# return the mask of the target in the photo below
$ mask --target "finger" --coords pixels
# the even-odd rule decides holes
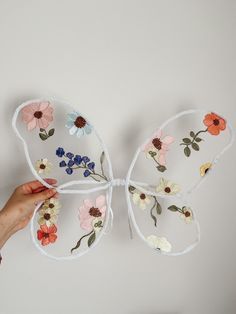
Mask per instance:
[[[54,189],[47,189],[39,193],[34,193],[30,196],[30,200],[34,203],[36,202],[43,201],[52,197],[57,193],[56,189],[52,188]]]
[[[21,186],[23,193],[27,194],[34,193],[32,192],[40,188],[46,188],[40,181],[34,180],[36,181],[33,181],[26,183]],[[53,185],[57,183],[57,180],[50,178],[46,178],[48,179],[44,179],[48,184]]]

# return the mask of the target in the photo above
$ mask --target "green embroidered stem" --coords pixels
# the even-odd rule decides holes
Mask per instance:
[[[83,238],[90,236],[93,232],[94,234],[94,230],[91,231],[91,232],[81,237],[77,243],[76,246],[71,249],[71,255],[73,251],[79,248],[80,245]]]
[[[166,169],[167,168],[163,165],[162,165],[156,160],[155,155],[151,154],[150,153],[149,151],[150,157],[151,155],[151,157],[157,165],[157,169],[161,172],[164,172]]]
[[[74,170],[75,169],[83,169],[91,171],[91,174],[93,174],[89,176],[93,177],[91,178],[98,182],[99,182],[101,181],[97,179],[92,176],[97,176],[105,180],[106,181],[108,181],[107,177],[104,175],[100,175],[102,174],[97,173],[93,170],[89,169],[84,163],[84,165],[75,167],[70,167]]]
[[[191,151],[190,147],[196,151],[199,151],[200,149],[199,145],[197,143],[202,141],[203,140],[199,137],[199,134],[204,133],[208,131],[208,128],[204,129],[206,130],[201,130],[196,133],[196,135],[192,130],[190,133],[190,137],[191,135],[192,139],[188,138],[189,137],[183,138],[183,142],[179,144],[185,146],[184,150],[184,154],[188,157],[191,155]]]

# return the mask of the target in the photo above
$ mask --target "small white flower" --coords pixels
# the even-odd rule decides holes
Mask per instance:
[[[46,209],[41,209],[39,212],[39,217],[38,221],[39,225],[44,225],[45,223],[48,227],[56,223],[58,216],[58,210],[48,208]]]
[[[52,165],[52,163],[48,161],[47,157],[42,159],[38,160],[37,159],[35,167],[37,172],[40,174],[47,174],[51,171]]]
[[[157,187],[156,186],[156,191],[167,195],[172,195],[176,194],[181,190],[179,185],[175,183],[170,181],[163,178],[161,178],[159,183]]]
[[[182,208],[182,213],[180,213],[180,218],[184,220],[187,223],[191,223],[193,220],[193,213],[190,207],[186,207],[186,206]]]
[[[171,244],[169,243],[165,237],[158,237],[154,235],[151,235],[146,238],[146,239],[149,246],[154,249],[159,249],[161,251],[166,252],[170,252],[172,248]]]
[[[101,217],[99,217],[95,218],[92,222],[93,230],[96,232],[100,232],[103,227],[103,219],[102,221]]]
[[[50,209],[58,212],[58,209],[61,208],[61,205],[58,199],[54,198],[51,198],[47,200],[43,203],[42,208],[44,209],[48,209],[48,208]]]
[[[146,209],[146,207],[151,201],[151,200],[149,196],[141,192],[140,193],[138,192],[134,192],[132,196],[133,201],[135,205],[138,205],[142,210]]]

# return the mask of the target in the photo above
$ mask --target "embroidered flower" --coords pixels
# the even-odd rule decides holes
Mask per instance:
[[[151,200],[151,199],[147,194],[140,192],[136,190],[132,195],[132,199],[135,205],[139,206],[142,210],[146,209],[147,205],[150,204]]]
[[[205,175],[212,166],[212,163],[210,162],[208,162],[200,166],[200,174],[202,177],[205,176]]]
[[[106,199],[104,195],[101,195],[96,198],[95,202],[91,200],[87,200],[89,199],[83,201],[83,205],[79,209],[79,216],[80,224],[81,228],[82,228],[88,232],[88,233],[84,235],[80,238],[75,246],[71,249],[71,253],[75,250],[79,248],[83,239],[88,238],[87,243],[88,247],[89,247],[95,242],[97,233],[99,233],[103,227],[103,221],[105,216],[106,208]]]
[[[202,133],[204,133],[208,132],[213,135],[217,135],[226,128],[226,121],[215,113],[210,113],[206,115],[205,116],[203,122],[207,127],[206,129],[198,131],[197,133],[190,131],[190,137],[186,137],[182,139],[182,143],[179,144],[184,146],[184,153],[186,157],[190,156],[192,151],[190,150],[192,149],[195,151],[199,151],[200,149],[199,143],[204,139],[198,136]]]
[[[21,110],[22,118],[23,122],[27,124],[27,127],[29,131],[30,131],[37,127],[39,128],[43,128],[44,129],[48,127],[50,123],[53,119],[52,112],[53,114],[53,109],[50,105],[50,102],[46,101],[42,102],[37,102],[30,104],[26,106]]]
[[[216,114],[212,112],[212,113],[207,114],[204,119],[203,122],[207,127],[207,131],[211,134],[214,135],[218,135],[221,131],[225,130],[226,126],[226,121],[222,118]]]
[[[76,135],[79,137],[84,136],[82,135],[87,135],[91,133],[93,128],[86,120],[86,119],[77,112],[73,112],[73,113],[68,114],[68,119],[66,125],[67,128],[69,128],[69,133],[72,135]]]
[[[52,167],[52,163],[48,161],[47,157],[42,159],[38,160],[37,159],[35,167],[37,172],[40,174],[46,174],[50,173]]]
[[[63,157],[65,154],[65,152],[63,148],[59,147],[58,147],[56,151],[56,155],[59,157]]]
[[[57,238],[56,231],[57,233],[57,228],[54,224],[48,227],[46,224],[40,226],[40,230],[37,231],[37,237],[40,242],[41,240],[41,244],[44,246],[55,242]]]
[[[53,210],[57,210],[62,207],[61,206],[61,205],[58,199],[55,198],[51,198],[47,200],[43,203],[42,208],[44,209],[48,209],[48,208]]]
[[[46,224],[48,226],[55,224],[57,220],[58,216],[58,209],[50,208],[44,208],[39,211],[39,217],[38,221],[39,225],[43,225]]]
[[[141,148],[145,152],[146,152],[148,158],[152,158],[155,156],[160,165],[165,165],[166,163],[166,159],[165,157],[167,152],[169,148],[169,145],[174,142],[174,138],[171,136],[164,136],[163,138],[162,130],[159,129],[153,136],[151,140]]]
[[[89,232],[93,230],[93,221],[98,218],[102,221],[104,220],[106,209],[106,199],[104,195],[100,195],[100,196],[96,198],[95,202],[91,200],[87,199],[83,201],[83,205],[79,208],[79,216],[80,224],[81,228]]]
[[[176,194],[180,191],[180,187],[179,185],[175,183],[170,181],[163,178],[161,178],[159,183],[156,189],[156,191],[167,195],[172,195]]]
[[[151,235],[147,237],[146,240],[149,246],[154,249],[157,249],[164,252],[170,252],[172,248],[171,244],[169,243],[165,237],[158,237],[154,235]]]
[[[101,173],[98,173],[95,169],[96,163],[90,160],[91,159],[87,156],[83,156],[69,152],[66,153],[64,149],[62,147],[58,147],[56,151],[56,155],[61,158],[64,157],[64,159],[59,162],[59,166],[60,168],[64,168],[65,172],[69,175],[73,175],[74,171],[82,169],[83,171],[83,175],[85,178],[90,177],[94,180],[100,182],[102,178],[103,180],[108,181],[108,180],[104,172],[104,169],[103,164],[105,159],[105,155],[104,152],[101,153],[100,160]]]
[[[182,209],[182,213],[180,213],[180,215],[181,219],[182,219],[187,223],[191,223],[193,220],[193,213],[190,207],[188,207],[184,206]]]
[[[42,101],[44,102],[36,102],[25,106],[21,111],[22,118],[23,122],[27,124],[27,127],[28,131],[32,131],[33,129],[38,128],[40,129],[39,137],[44,141],[53,135],[55,131],[55,129],[50,129],[47,133],[46,129],[50,124],[53,120],[53,109],[51,106],[50,102],[46,101]]]

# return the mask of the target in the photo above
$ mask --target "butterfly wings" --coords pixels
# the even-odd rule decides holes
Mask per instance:
[[[38,249],[45,255],[59,259],[68,259],[82,255],[91,247],[95,245],[103,234],[109,219],[112,188],[109,183],[113,177],[109,157],[105,147],[97,132],[87,118],[74,108],[67,104],[59,101],[39,100],[32,100],[23,104],[17,109],[13,119],[13,127],[23,143],[27,160],[33,175],[47,187],[51,187],[45,180],[48,176],[57,180],[58,199],[47,200],[36,208],[32,221],[31,230],[34,242]]]
[[[136,229],[143,240],[153,248],[165,254],[177,254],[185,252],[194,247],[199,240],[199,226],[195,216],[197,211],[188,200],[188,195],[204,180],[214,167],[221,154],[232,144],[232,129],[225,119],[218,114],[210,112],[191,110],[179,114],[165,122],[145,143],[140,146],[135,156],[128,173],[127,180],[129,184],[126,192],[131,216]]]

